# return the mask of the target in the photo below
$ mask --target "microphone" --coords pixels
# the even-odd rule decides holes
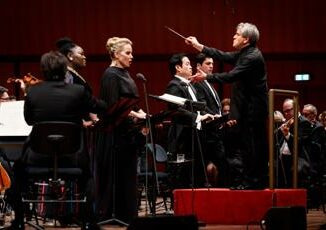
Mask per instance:
[[[143,74],[141,73],[137,73],[136,75],[137,79],[142,80],[140,81],[146,82],[147,80]]]

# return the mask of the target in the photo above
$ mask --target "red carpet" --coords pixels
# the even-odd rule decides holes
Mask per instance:
[[[260,222],[269,209],[274,206],[306,206],[306,191],[303,189],[278,189],[272,190],[268,189],[262,190],[241,190],[219,189],[176,189],[174,192],[174,209],[175,215],[188,215],[192,214],[196,215],[199,221],[202,221],[208,224],[247,224]]]

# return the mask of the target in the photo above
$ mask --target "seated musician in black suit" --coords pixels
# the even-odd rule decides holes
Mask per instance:
[[[0,102],[6,101],[10,100],[10,98],[8,94],[8,89],[2,86],[0,86]]]
[[[24,116],[26,121],[29,125],[33,125],[38,122],[45,121],[64,121],[73,122],[82,126],[82,118],[85,113],[93,112],[97,113],[106,109],[105,103],[101,103],[94,98],[90,94],[83,86],[75,84],[68,84],[64,82],[68,62],[66,58],[58,52],[50,52],[43,55],[41,59],[41,67],[45,80],[29,88],[26,95],[24,109]],[[40,163],[41,156],[33,152],[29,147],[28,138],[27,138],[21,159],[14,164],[14,179],[12,187],[8,193],[8,200],[11,204],[15,212],[15,219],[11,227],[13,229],[24,229],[24,211],[22,207],[21,196],[21,192],[24,188],[23,184],[26,179],[24,173],[24,167],[28,165],[32,165]],[[82,229],[100,229],[95,223],[95,218],[92,210],[91,189],[90,185],[92,180],[89,164],[87,149],[85,148],[83,152],[78,155],[80,166],[83,170],[83,180],[80,187],[85,189],[87,195],[86,224]]]
[[[302,114],[310,123],[310,125],[312,129],[312,131],[305,146],[305,150],[308,152],[311,163],[312,168],[316,173],[319,177],[324,175],[324,171],[325,155],[326,139],[326,135],[324,127],[322,123],[317,120],[317,116],[318,112],[316,106],[315,106],[311,104],[307,104],[303,106]]]
[[[294,103],[293,99],[288,98],[283,101],[283,112],[285,120],[286,120],[280,127],[278,135],[279,151],[279,157],[280,164],[279,171],[278,176],[279,174],[278,183],[279,187],[291,187],[293,178],[292,177],[293,172],[292,171],[293,153],[294,135]],[[307,154],[305,150],[305,146],[309,141],[309,137],[312,132],[312,128],[309,121],[300,113],[296,116],[298,116],[298,154],[299,160],[298,167],[299,179],[299,183],[303,182],[304,177],[306,177],[309,172],[307,171],[309,166],[308,163]]]

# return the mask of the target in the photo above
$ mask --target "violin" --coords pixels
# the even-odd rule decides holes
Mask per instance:
[[[275,133],[280,130],[284,127],[284,125],[288,128],[290,128],[294,122],[294,117],[291,118],[280,124],[278,128],[274,130],[274,134]]]
[[[289,127],[294,123],[294,117],[293,117],[289,119],[282,124],[284,124]]]
[[[30,73],[28,73],[21,79],[22,78],[17,78],[11,77],[7,79],[7,83],[13,83],[22,82],[27,86],[34,85],[40,82],[41,82],[43,81],[39,79],[34,76]]]

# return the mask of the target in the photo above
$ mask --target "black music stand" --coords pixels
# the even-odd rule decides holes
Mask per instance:
[[[147,119],[145,120],[140,121],[133,126],[133,129],[139,129],[139,128],[144,126],[151,127],[150,130],[151,135],[153,131],[153,126],[158,123],[160,123],[168,118],[176,112],[175,110],[169,110],[167,111],[161,111],[158,113],[153,115],[147,116]],[[152,149],[149,151],[152,153],[153,161],[153,165],[154,166],[150,167],[152,170],[152,180],[151,180],[153,184],[152,187],[152,193],[154,194],[155,192],[160,193],[160,189],[158,177],[157,173],[156,162],[157,151],[153,136],[150,137],[151,139],[149,143],[147,138],[146,142],[152,146]],[[148,187],[147,181],[147,177],[145,181],[146,197],[146,203],[148,200],[147,193]],[[155,205],[152,205],[151,214],[155,217],[156,213]],[[146,147],[146,155],[145,157],[147,160],[148,156],[148,147]],[[146,171],[145,176],[149,175],[149,171]],[[146,213],[147,211],[147,203],[146,205]],[[146,170],[148,170],[148,167],[146,167]]]
[[[206,103],[204,102],[195,101],[180,97],[165,93],[165,94],[159,96],[155,95],[148,95],[151,97],[161,101],[170,103],[185,107],[186,108],[189,110],[197,110],[201,111],[205,109]]]
[[[196,111],[201,111],[205,109],[206,105],[206,103],[192,100],[185,98],[165,93],[165,94],[159,96],[155,95],[148,95],[151,97],[161,101],[177,105],[182,107],[192,112],[193,113]],[[195,135],[196,137],[201,158],[201,162],[203,166],[204,176],[205,176],[206,184],[208,184],[208,180],[203,157],[201,143],[198,131],[196,127],[192,127],[191,154],[192,159],[195,159]],[[191,180],[192,186],[192,190],[194,187],[194,160],[191,161],[192,165]],[[226,119],[228,118],[224,117],[223,118],[215,122],[216,126],[219,122],[223,123],[225,118]],[[187,84],[186,87],[188,87]]]
[[[149,129],[150,139],[150,143],[152,144],[153,148],[152,155],[153,153],[153,178],[156,179],[151,181],[155,182],[155,186],[152,187],[156,187],[157,194],[158,193],[160,193],[159,189],[159,185],[157,173],[156,162],[156,146],[154,142],[152,124],[155,122],[162,121],[167,115],[171,115],[173,113],[168,111],[167,112],[163,112],[153,116],[148,115],[150,114],[148,99],[148,96],[146,84],[147,81],[143,74],[138,73],[137,76],[138,79],[142,80],[144,93],[147,117],[146,115],[146,125]],[[156,214],[155,206],[152,210],[152,214],[156,216]],[[150,144],[148,142],[148,136],[146,139],[146,144]],[[147,187],[146,190],[146,201],[148,200],[147,197]],[[147,147],[146,149],[146,160],[147,158]],[[147,208],[147,203],[146,206]]]

